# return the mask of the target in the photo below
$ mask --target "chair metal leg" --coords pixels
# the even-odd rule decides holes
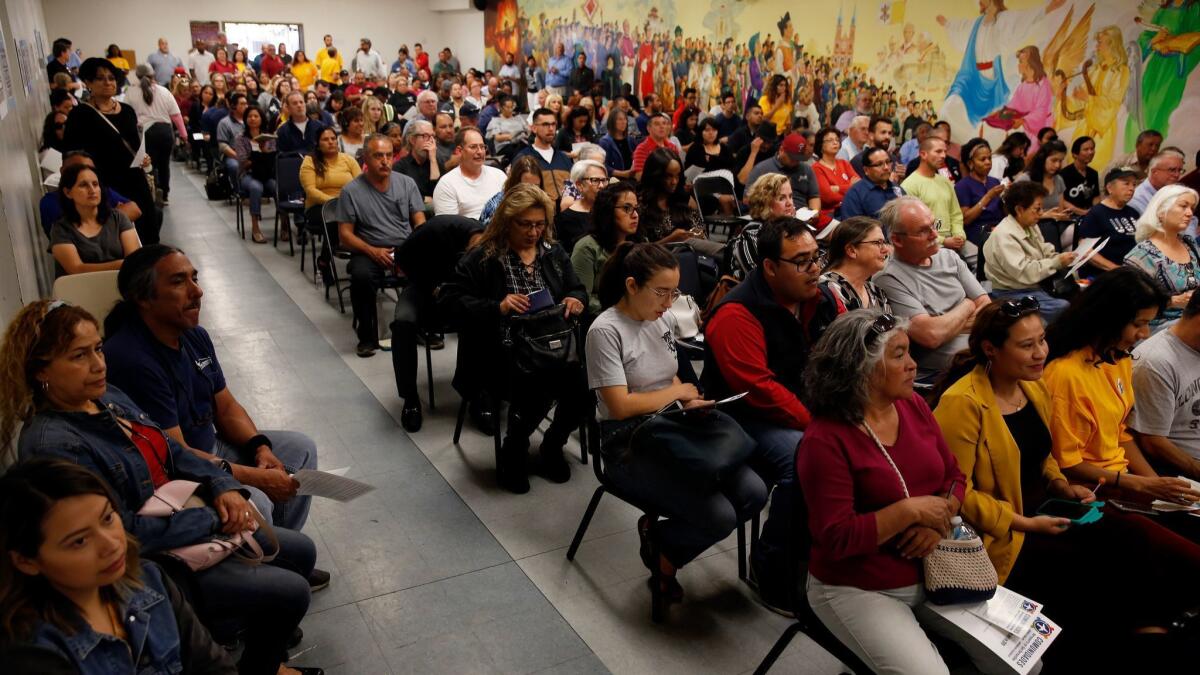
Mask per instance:
[[[801,623],[797,621],[792,623],[777,640],[768,653],[754,671],[754,675],[765,675],[771,668],[786,649],[796,634],[802,631],[803,627]]]
[[[580,545],[592,518],[606,490],[604,486],[598,486],[594,492],[592,497],[574,536],[566,555],[567,560],[572,561]]]
[[[584,465],[588,465],[588,441],[587,424],[585,420],[581,425],[579,430],[581,463]]]
[[[428,392],[429,404],[430,410],[436,410],[432,365],[431,349],[429,345],[429,336],[431,335],[427,333],[425,337],[425,351],[427,370]]]
[[[461,402],[457,417],[453,438],[453,443],[457,445],[459,441],[467,412],[468,402],[465,397]]]
[[[744,581],[748,580],[747,571],[746,546],[746,539],[745,522],[738,524],[736,531],[737,535],[738,575],[739,580]]]

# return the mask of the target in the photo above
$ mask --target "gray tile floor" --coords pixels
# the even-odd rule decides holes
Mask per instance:
[[[468,427],[458,447],[450,442],[458,400],[450,385],[456,344],[452,335],[434,358],[437,411],[427,409],[423,431],[411,436],[402,431],[389,354],[357,359],[350,319],[299,271],[299,258],[237,237],[232,206],[204,200],[202,176],[175,163],[163,241],[183,247],[198,269],[205,292],[202,321],[214,338],[230,387],[260,427],[300,430],[316,439],[323,468],[350,466],[350,475],[377,485],[376,491],[348,505],[317,499],[305,531],[318,543],[319,565],[333,574],[331,587],[314,595],[296,665],[321,665],[329,674],[422,673],[740,673],[751,672],[789,622],[763,609],[736,576],[736,547],[732,537],[680,572],[688,599],[671,610],[668,624],[652,625],[644,571],[637,554],[636,511],[609,496],[602,502],[574,564],[565,560],[566,548],[596,483],[590,468],[575,464],[571,482],[558,486],[535,478],[530,494],[517,496],[495,489],[491,440]],[[800,635],[775,667],[778,673],[837,673],[841,664]]]

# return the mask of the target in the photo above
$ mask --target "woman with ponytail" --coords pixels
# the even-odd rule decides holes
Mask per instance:
[[[155,81],[153,69],[144,63],[136,68],[137,86],[126,95],[126,100],[137,116],[139,126],[144,130],[146,151],[151,160],[157,189],[162,189],[163,204],[167,203],[170,185],[170,172],[171,152],[177,138],[184,142],[189,138],[187,128],[176,99],[169,90]]]
[[[1059,441],[1050,435],[1065,414],[1041,377],[1050,349],[1035,296],[997,300],[981,309],[976,316],[966,351],[958,354],[945,382],[949,383],[934,412],[946,442],[967,479],[961,515],[978,530],[1002,585],[1052,608],[1055,620],[1070,629],[1047,655],[1047,667],[1076,671],[1108,670],[1113,653],[1135,659],[1116,670],[1156,669],[1141,661],[1143,653],[1167,660],[1182,657],[1170,650],[1178,641],[1163,633],[1175,615],[1200,601],[1200,592],[1180,587],[1176,580],[1195,577],[1200,567],[1200,548],[1153,521],[1109,509],[1099,522],[1072,526],[1070,519],[1039,514],[1041,505],[1050,498],[1094,502],[1096,495],[1087,484],[1070,484],[1051,449]],[[1120,582],[1113,584],[1115,569],[1131,574]],[[1098,641],[1118,647],[1113,651],[1094,649]],[[1050,569],[1071,570],[1068,575],[1046,574]]]
[[[588,386],[598,394],[601,437],[617,436],[622,428],[677,401],[689,408],[708,404],[694,384],[680,381],[674,336],[676,324],[668,310],[679,295],[679,267],[670,251],[658,244],[637,244],[627,241],[616,247],[601,273],[597,292],[604,310],[589,329],[586,342]],[[762,510],[768,493],[760,476],[743,464],[719,482],[715,489],[699,486],[661,457],[639,452],[621,453],[615,440],[605,448],[607,476],[625,492],[656,511],[664,520],[642,516],[638,523],[642,561],[651,572],[650,587],[656,599],[679,603],[684,592],[675,578],[676,571],[731,533],[738,525]]]

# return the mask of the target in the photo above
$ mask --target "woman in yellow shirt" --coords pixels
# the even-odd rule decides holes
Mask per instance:
[[[975,318],[968,350],[959,355],[946,381],[951,383],[933,411],[949,448],[967,479],[961,515],[978,530],[1002,584],[1051,608],[1056,621],[1072,628],[1047,656],[1047,667],[1108,671],[1112,655],[1138,654],[1136,632],[1161,631],[1181,612],[1200,602],[1200,589],[1189,588],[1180,598],[1178,579],[1194,578],[1200,570],[1200,548],[1148,519],[1109,510],[1099,522],[1071,527],[1069,519],[1036,514],[1047,497],[1092,502],[1096,496],[1085,486],[1068,484],[1051,451],[1051,397],[1041,375],[1049,350],[1037,298],[1026,296],[995,301],[981,309]],[[1112,651],[1095,649],[1098,640],[1115,647]],[[1130,576],[1114,585],[1114,570]]]
[[[233,58],[234,65],[238,74],[245,73],[248,68],[248,56],[245,50],[240,48],[234,51]]]
[[[793,109],[788,81],[782,74],[776,74],[771,77],[765,94],[760,98],[759,104],[762,109],[764,120],[773,123],[776,127],[777,132],[781,137],[789,131]]]
[[[291,71],[298,81],[300,89],[303,91],[311,89],[315,84],[319,73],[316,66],[307,57],[303,50],[297,50],[293,56],[293,61],[291,67]]]
[[[314,152],[304,158],[300,170],[299,179],[305,194],[306,222],[315,224],[323,222],[321,211],[324,204],[339,196],[342,188],[361,173],[361,168],[352,156],[339,152],[337,134],[331,127],[324,127],[319,134]],[[333,277],[329,271],[331,246],[337,248],[337,223],[330,223],[329,233],[334,241],[326,241],[323,245],[317,264],[327,287],[332,285]]]
[[[106,58],[117,68],[126,74],[131,69],[127,59],[124,58],[120,47],[116,44],[111,44],[107,47],[106,54]]]
[[[1099,275],[1050,329],[1050,359],[1044,376],[1052,398],[1050,423],[1053,455],[1065,475],[1073,481],[1091,486],[1103,481],[1107,487],[1179,503],[1200,502],[1200,492],[1193,492],[1183,480],[1159,477],[1147,462],[1127,429],[1127,419],[1134,402],[1130,351],[1140,341],[1150,336],[1150,324],[1166,306],[1167,299],[1149,276],[1137,269],[1125,266]]]

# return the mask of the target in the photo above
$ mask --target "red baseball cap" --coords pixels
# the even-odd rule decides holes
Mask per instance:
[[[785,137],[781,145],[780,150],[788,155],[793,159],[800,160],[807,145],[803,135],[796,132],[792,132]]]

